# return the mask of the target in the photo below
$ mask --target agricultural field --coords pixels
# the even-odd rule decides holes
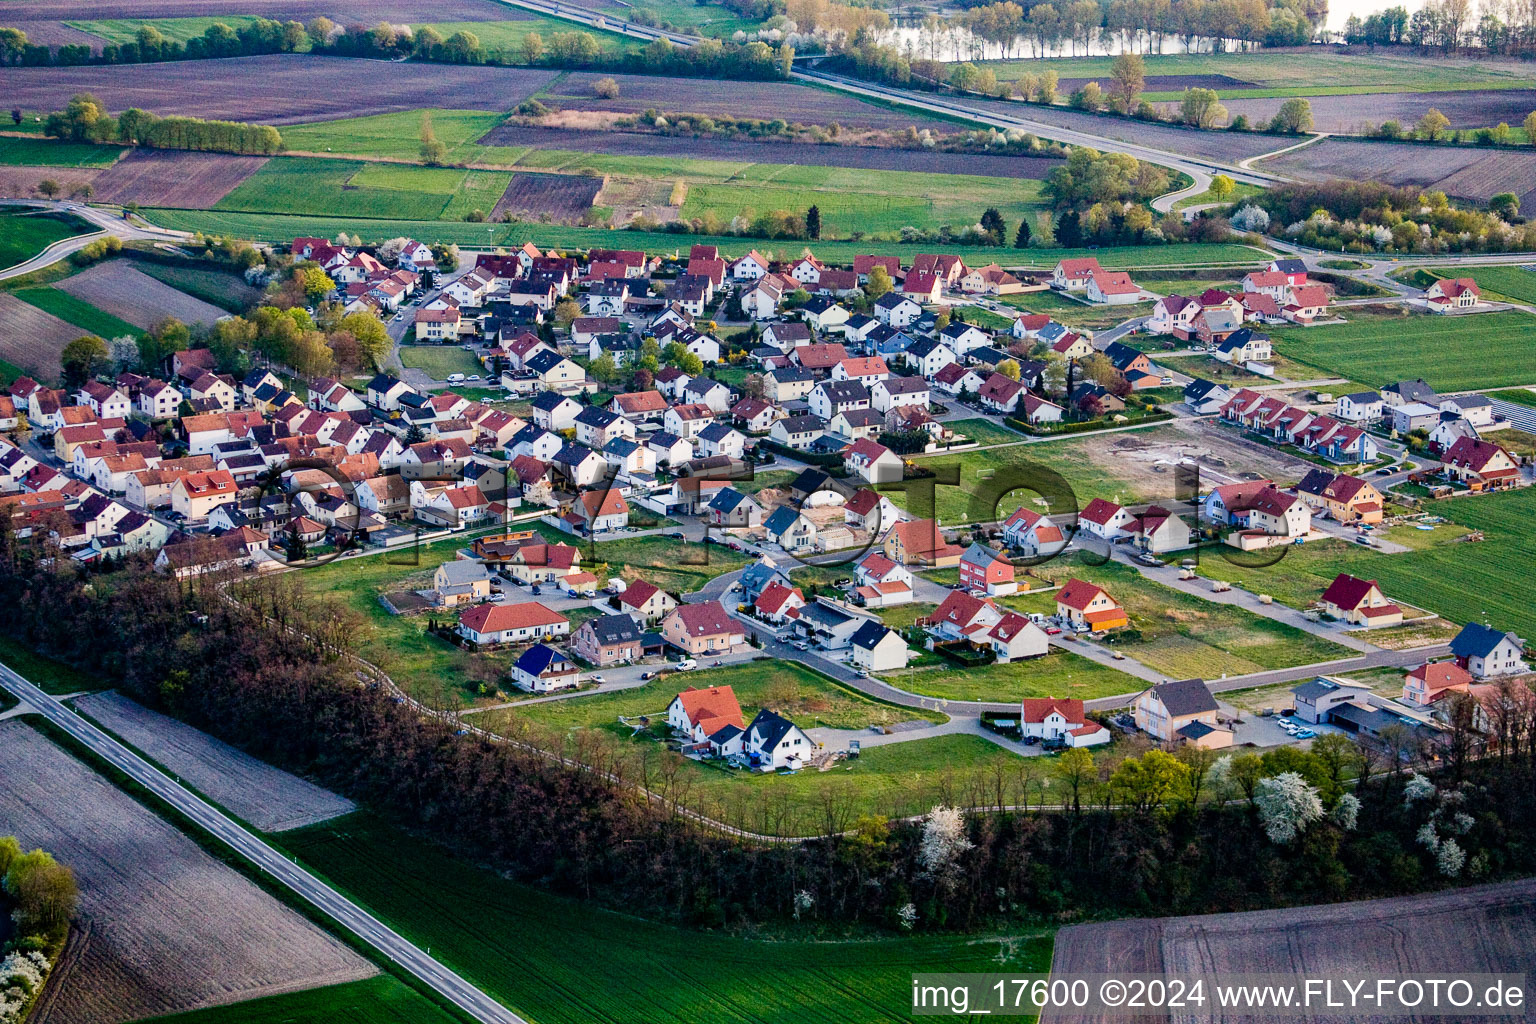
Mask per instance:
[[[565,900],[465,862],[362,814],[283,837],[282,842],[298,859],[492,995],[539,1024],[630,1024],[635,1021],[697,1020],[699,993],[709,993],[711,1024],[792,1024],[803,1021],[907,1021],[912,971],[1044,971],[1051,953],[1049,931],[1032,930],[1001,936],[922,935],[880,940],[843,940],[818,934],[815,941],[755,941],[714,932],[683,930]],[[597,961],[601,961],[602,984],[592,984]]]
[[[31,258],[55,242],[94,231],[93,225],[72,216],[54,214],[24,206],[0,207],[0,269],[11,267]]]
[[[1383,974],[1414,969],[1412,965],[1434,963],[1461,975],[1524,971],[1536,936],[1536,882],[1521,880],[1406,897],[1284,909],[1074,925],[1058,932],[1052,966],[1055,976],[1073,977],[1109,970],[1129,973],[1230,975],[1247,971],[1281,974],[1376,971]],[[1469,943],[1460,939],[1468,934],[1489,935],[1490,941]],[[1296,892],[1295,900],[1307,900],[1308,893]]]
[[[163,206],[202,209],[211,207],[266,163],[265,157],[170,151],[134,150],[93,179],[94,201],[120,204],[133,201],[145,206]]]
[[[77,699],[73,706],[90,719],[181,779],[231,814],[267,833],[307,826],[355,811],[354,803],[300,778],[271,766],[191,726],[147,708],[112,690]]]
[[[484,366],[471,354],[456,346],[423,344],[400,346],[399,353],[401,362],[406,368],[420,369],[436,380],[445,380],[452,373],[475,374],[484,374]]]
[[[1430,109],[1437,109],[1448,118],[1453,128],[1479,128],[1501,123],[1519,125],[1536,106],[1536,92],[1529,87],[1536,82],[1528,82],[1525,89],[1432,92],[1410,91],[1386,94],[1312,95],[1310,99],[1315,131],[1354,133],[1368,132],[1389,119],[1410,127]],[[1227,98],[1222,100],[1233,118],[1243,114],[1254,124],[1271,120],[1285,100],[1281,97],[1267,98]]]
[[[1003,702],[1016,701],[1026,697],[1061,697],[1087,700],[1141,691],[1147,685],[1142,680],[1069,651],[1054,648],[1043,657],[1008,663],[962,668],[940,660],[939,664],[886,673],[880,678],[892,685],[917,694],[949,700]]]
[[[912,126],[937,130],[952,125],[914,110],[893,108],[865,102],[848,94],[785,82],[720,81],[711,79],[576,72],[561,76],[538,95],[541,101],[560,109],[639,113],[649,109],[712,116],[778,118],[794,123],[826,125],[834,121],[846,127],[900,129]],[[613,77],[621,90],[617,99],[596,98],[592,84],[601,77]]]
[[[276,158],[216,203],[219,210],[262,212],[266,211],[378,217],[405,220],[438,220],[467,177],[466,170],[314,158]]]
[[[789,164],[875,170],[897,170],[1007,178],[1043,178],[1061,162],[1052,157],[963,153],[853,145],[816,145],[784,141],[666,135],[648,132],[574,129],[510,123],[495,128],[479,141],[485,146],[534,148],[640,157],[719,161],[737,163]],[[471,152],[465,159],[477,159]]]
[[[1517,311],[1480,314],[1470,317],[1440,317],[1428,314],[1378,315],[1350,310],[1348,324],[1271,330],[1278,353],[1324,372],[1380,387],[1397,380],[1423,378],[1438,390],[1451,391],[1529,383],[1531,377],[1526,361],[1531,330],[1536,326],[1536,316]]]
[[[671,672],[640,687],[565,699],[513,705],[512,715],[555,728],[603,728],[627,737],[633,728],[619,724],[619,719],[649,715],[654,720],[664,720],[667,707],[680,689],[732,686],[748,722],[765,706],[784,715],[807,729],[819,726],[854,729],[914,720],[924,716],[912,710],[876,702],[799,664],[765,659],[747,663],[686,673]]]
[[[459,1018],[395,978],[382,975],[371,979],[250,1000],[236,1004],[158,1018],[144,1024],[457,1024]]]
[[[495,225],[442,221],[403,221],[372,218],[159,209],[144,211],[147,219],[158,226],[266,241],[288,241],[297,236],[333,237],[342,230],[367,242],[378,242],[405,234],[426,242],[481,246],[516,246],[531,240],[544,247],[582,248],[620,245],[669,253],[680,243],[678,234],[630,231],[617,236],[610,229],[519,223]],[[1034,269],[1048,269],[1062,258],[1087,254],[1086,250],[1043,248],[1022,252],[1013,248],[823,240],[816,243],[815,251],[823,260],[847,264],[860,253],[895,254],[907,262],[918,252],[955,253],[972,262],[996,261],[1013,267],[1025,262]],[[1151,262],[1162,268],[1216,264],[1250,268],[1269,255],[1240,244],[1196,244],[1154,247],[1122,247],[1099,250],[1093,253],[1106,268],[1135,268]],[[752,247],[771,258],[793,258],[805,249],[804,241],[780,242],[724,236],[684,236],[690,244],[717,244],[726,253],[741,253]]]
[[[475,162],[479,148],[476,141],[503,121],[504,114],[483,111],[430,108],[319,121],[285,126],[282,130],[285,146],[289,152],[319,154],[337,153],[412,161],[420,160],[420,134],[423,117],[429,117],[434,136],[447,147],[447,160],[451,162]]]
[[[1272,452],[1252,447],[1212,426],[1174,422],[1134,430],[916,458],[918,464],[933,470],[959,465],[959,486],[940,484],[934,490],[934,510],[945,526],[1002,519],[1035,496],[1027,487],[1029,467],[1042,467],[1060,474],[1075,493],[1078,508],[1099,496],[1125,504],[1174,498],[1174,466],[1193,461],[1227,473],[1233,464],[1283,482],[1293,482],[1305,472],[1306,464],[1276,449]],[[914,512],[912,493],[892,490],[892,500]]]
[[[58,283],[58,289],[99,308],[112,310],[124,320],[142,329],[148,329],[170,316],[188,324],[199,323],[212,324],[225,315],[225,311],[177,290],[138,270],[127,261],[115,260],[95,265]]]
[[[210,269],[200,266],[181,266],[142,261],[135,265],[140,271],[178,290],[201,300],[235,313],[241,312],[261,298],[262,290],[247,284],[239,275],[217,269]]]
[[[1158,88],[1161,76],[1181,76],[1191,79],[1169,84],[1180,90],[1188,85],[1216,88],[1224,100],[1252,94],[1320,96],[1343,90],[1381,92],[1476,90],[1536,87],[1536,76],[1527,65],[1511,61],[1462,60],[1454,58],[1403,56],[1382,51],[1370,54],[1296,53],[1149,54],[1145,58],[1149,92]],[[1104,84],[1110,75],[1111,57],[1052,58],[1049,64],[1064,80],[1097,80]],[[1034,60],[987,62],[1000,79],[1013,80],[1027,73],[1038,73],[1046,65]]]
[[[390,66],[389,73],[358,77],[358,64],[349,58],[295,54],[276,54],[216,60],[78,67],[6,67],[0,70],[0,87],[11,106],[40,111],[62,109],[74,94],[87,90],[107,98],[114,113],[133,106],[165,116],[182,115],[280,125],[428,108],[446,96],[454,96],[461,107],[507,112],[552,81],[556,71],[482,66],[401,63]],[[38,163],[30,157],[17,163]],[[259,80],[261,89],[249,87]]]
[[[45,165],[57,168],[87,168],[108,166],[128,151],[122,147],[89,143],[76,143],[40,138],[6,138],[0,149],[0,166],[13,165]]]
[[[487,51],[503,51],[508,61],[521,61],[520,50],[527,35],[537,34],[547,43],[553,34],[583,31],[594,37],[601,51],[615,53],[639,50],[645,43],[640,39],[536,14],[508,6],[504,20],[473,22],[436,21],[429,23],[413,23],[413,28],[431,27],[446,39],[460,31],[470,32],[476,36]]]
[[[503,193],[495,199],[490,218],[495,221],[509,215],[532,220],[551,220],[568,224],[580,219],[592,206],[602,188],[603,180],[595,177],[520,172],[511,175]]]
[[[358,980],[376,974],[373,965],[201,849],[197,844],[23,722],[0,724],[0,772],[9,782],[0,793],[0,818],[27,848],[44,847],[72,869],[80,889],[79,920],[51,984],[31,1019],[42,1024],[120,1024],[146,1017],[228,1003],[275,992]]]
[[[79,328],[84,333],[94,334],[105,339],[126,336],[137,336],[138,330],[134,325],[126,322],[67,292],[54,287],[43,286],[19,289],[14,293],[16,297]]]
[[[44,381],[56,381],[62,372],[59,356],[63,346],[81,335],[80,328],[21,300],[9,292],[0,292],[0,344],[0,361]]]
[[[1536,150],[1496,150],[1331,137],[1297,151],[1259,162],[1256,167],[1305,179],[1323,181],[1341,177],[1382,182],[1389,185],[1434,188],[1459,198],[1486,202],[1492,195],[1507,191],[1517,194],[1526,208],[1536,208]]]

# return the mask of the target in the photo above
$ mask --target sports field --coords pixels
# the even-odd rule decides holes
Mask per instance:
[[[857,942],[817,932],[815,941],[754,941],[712,932],[684,930],[578,904],[504,879],[361,814],[281,837],[281,843],[303,863],[527,1019],[544,1024],[630,1024],[637,1021],[696,1021],[701,992],[709,994],[709,1024],[798,1024],[805,1021],[907,1022],[913,971],[1043,971],[1048,969],[1052,944],[1049,931],[1030,927],[1002,937],[927,935]]]
[[[1378,316],[1346,310],[1347,324],[1271,330],[1278,354],[1333,375],[1379,387],[1399,380],[1422,378],[1438,390],[1449,391],[1532,383],[1529,359],[1531,330],[1536,329],[1536,316],[1518,311],[1446,317],[1424,314]]]

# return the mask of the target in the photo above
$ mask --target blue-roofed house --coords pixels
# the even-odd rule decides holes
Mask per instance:
[[[514,684],[529,692],[540,693],[577,686],[579,679],[579,673],[574,663],[562,653],[547,645],[540,643],[529,647],[513,664],[511,673]]]

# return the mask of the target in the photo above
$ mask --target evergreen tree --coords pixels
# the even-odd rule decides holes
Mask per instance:
[[[1014,244],[1014,249],[1027,249],[1031,241],[1031,231],[1027,217],[1022,219],[1015,237]]]
[[[1069,209],[1061,214],[1057,222],[1055,232],[1057,246],[1065,248],[1073,248],[1080,247],[1083,239],[1080,221],[1077,212]]]
[[[818,240],[821,236],[821,217],[818,205],[812,205],[807,212],[805,220],[806,230],[808,238],[812,240]]]
[[[993,245],[1001,245],[1005,234],[1006,226],[1001,214],[996,208],[989,207],[984,212],[980,220],[980,226],[988,237],[989,243]]]

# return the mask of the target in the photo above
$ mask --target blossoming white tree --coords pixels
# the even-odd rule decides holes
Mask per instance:
[[[936,805],[925,818],[917,856],[923,874],[934,879],[943,885],[951,884],[960,856],[973,846],[965,834],[964,815],[959,809]]]
[[[1341,828],[1347,831],[1353,831],[1356,827],[1361,805],[1359,799],[1353,793],[1345,793],[1339,797],[1332,812],[1334,821]]]
[[[1291,842],[1312,823],[1323,817],[1323,806],[1318,792],[1297,772],[1286,772],[1262,780],[1258,783],[1255,799],[1265,831],[1271,841],[1280,844]]]

